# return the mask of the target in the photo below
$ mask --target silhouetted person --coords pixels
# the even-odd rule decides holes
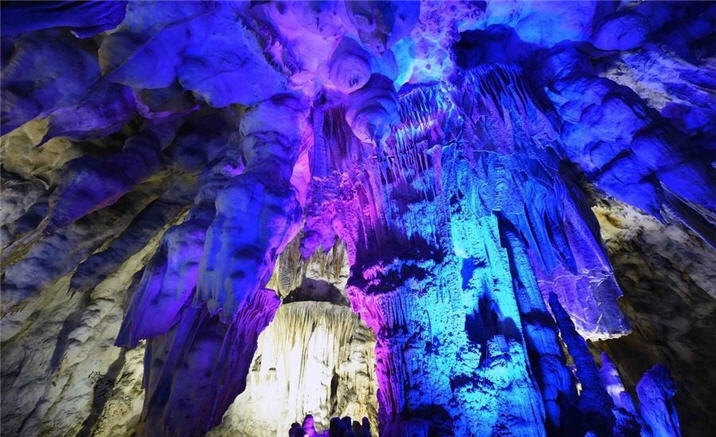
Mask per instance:
[[[362,420],[362,434],[359,434],[361,435],[356,437],[371,437],[370,427],[371,429],[370,423],[367,417],[363,417]]]
[[[289,437],[304,437],[304,432],[301,425],[299,423],[295,422],[291,425],[291,427],[289,431]]]

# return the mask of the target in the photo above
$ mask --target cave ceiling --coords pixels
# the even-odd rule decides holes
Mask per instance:
[[[709,436],[716,424],[712,408],[716,385],[716,4],[709,2],[350,2],[116,2],[2,2],[1,114],[2,204],[2,429],[8,435],[284,436],[290,435],[473,436]]]

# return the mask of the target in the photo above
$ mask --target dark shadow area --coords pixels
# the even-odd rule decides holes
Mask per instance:
[[[342,294],[340,290],[330,283],[326,281],[309,278],[304,278],[301,286],[293,290],[283,300],[283,304],[288,303],[306,301],[310,301],[329,302],[337,305],[346,306],[350,306],[348,299]]]
[[[480,358],[480,365],[483,365],[487,356],[487,344],[490,339],[497,335],[503,335],[507,341],[513,340],[522,343],[522,334],[513,319],[509,317],[501,318],[496,302],[485,296],[479,297],[478,308],[465,317],[465,330],[470,341],[477,344],[480,344],[483,352]]]
[[[307,415],[304,419],[302,424],[294,422],[288,432],[288,437],[302,437],[306,436],[319,437],[371,437],[371,425],[367,417],[363,417],[361,423],[348,416],[341,418],[337,417],[331,418],[330,422],[329,429],[319,433],[315,428],[314,419],[312,415]]]
[[[454,426],[452,418],[445,408],[439,405],[431,404],[433,405],[423,405],[411,411],[410,416],[412,418],[416,418],[423,419],[429,423],[428,437],[450,437],[455,435],[453,431]]]
[[[70,341],[69,336],[80,324],[81,320],[86,308],[89,304],[89,293],[82,297],[84,298],[80,308],[72,312],[63,322],[62,327],[57,336],[54,350],[50,359],[50,369],[55,372],[59,367]]]
[[[92,435],[93,428],[103,411],[107,402],[111,396],[118,377],[125,363],[125,349],[121,349],[119,357],[112,363],[106,373],[99,378],[94,385],[94,390],[92,406],[90,414],[83,423],[81,430],[77,433],[76,437],[88,437]]]
[[[483,30],[466,31],[462,33],[460,38],[453,46],[457,64],[462,68],[467,69],[486,64],[493,63],[511,64],[524,62],[530,58],[535,47],[521,40],[513,28],[502,25],[493,25]]]

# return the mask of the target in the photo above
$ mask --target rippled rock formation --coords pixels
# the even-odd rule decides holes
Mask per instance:
[[[168,2],[8,3],[2,5],[2,388],[2,429],[9,435],[222,435],[541,436],[707,435],[716,425],[712,409],[716,364],[716,174],[715,6],[709,3],[397,2]]]

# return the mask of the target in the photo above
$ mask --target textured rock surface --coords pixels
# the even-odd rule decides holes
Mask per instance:
[[[142,349],[124,351],[114,346],[114,340],[126,306],[126,290],[132,282],[132,277],[145,263],[159,242],[158,236],[154,236],[147,244],[87,293],[70,293],[70,276],[66,275],[34,297],[22,310],[4,315],[2,322],[3,343],[2,400],[3,419],[2,424],[3,432],[12,435],[121,435],[134,429],[138,421],[143,395],[141,388],[142,366]]]
[[[337,416],[368,417],[373,423],[377,422],[376,384],[373,372],[373,350],[375,343],[372,334],[347,307],[328,303],[304,301],[285,304],[279,309],[272,324],[262,333],[247,380],[246,390],[238,396],[227,412],[221,425],[210,432],[209,436],[254,436],[257,430],[268,436],[285,436],[292,423],[303,419],[306,411],[312,412],[315,428],[323,430],[329,428],[330,418]]]
[[[716,363],[716,165],[715,5],[707,2],[394,2],[122,2],[2,4],[1,114],[2,221],[2,431],[10,435],[287,435],[344,435],[347,429],[386,436],[707,435],[716,425],[712,409]]]
[[[707,405],[713,401],[714,395],[707,382],[714,377],[716,316],[716,305],[713,299],[715,290],[713,249],[688,231],[676,225],[664,225],[653,218],[628,206],[613,200],[602,200],[593,208],[601,224],[601,231],[624,291],[623,308],[631,321],[632,333],[619,339],[597,344],[596,347],[608,351],[623,378],[625,388],[633,393],[643,374],[652,366],[660,363],[670,369],[678,387],[675,401],[682,423],[681,429],[684,435],[700,435],[705,427],[713,427],[714,417]]]

